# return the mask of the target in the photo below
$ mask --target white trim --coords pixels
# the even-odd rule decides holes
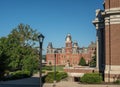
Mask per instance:
[[[120,10],[120,7],[116,7],[116,8],[105,9],[105,11],[113,11]]]
[[[110,17],[111,19],[114,18],[120,18],[120,14],[118,15],[119,14],[115,15],[111,15]]]
[[[120,71],[120,65],[106,65],[105,68],[106,71],[110,71],[108,70],[113,71]]]
[[[114,21],[115,22],[110,22],[110,24],[120,24],[120,22]],[[105,25],[109,25],[109,22],[105,22]]]
[[[107,9],[103,12],[102,13],[103,15],[108,14],[116,14],[120,13],[120,8],[110,8],[112,9]]]
[[[105,17],[105,25],[109,25],[109,21],[110,23],[111,24],[120,24],[120,15],[116,14],[117,15],[113,14],[115,15],[110,15],[110,17]]]
[[[83,73],[68,73],[69,76],[76,77],[81,77],[85,74]]]
[[[110,12],[106,12],[106,14],[119,14],[120,12],[120,11],[108,11]]]
[[[105,71],[105,74],[119,74],[120,76],[120,71],[119,70],[117,71],[107,71],[109,70]]]
[[[105,82],[110,82],[108,81],[113,82],[116,80],[112,78],[105,78]],[[106,87],[107,87],[107,86],[106,85]]]

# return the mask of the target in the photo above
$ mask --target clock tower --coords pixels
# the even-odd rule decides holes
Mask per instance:
[[[72,52],[72,39],[70,34],[68,34],[65,39],[65,42],[66,46],[65,50],[67,54],[71,54]]]

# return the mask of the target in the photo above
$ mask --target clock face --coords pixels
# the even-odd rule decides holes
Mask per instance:
[[[70,47],[70,44],[68,44],[68,47]]]
[[[66,44],[67,47],[71,47],[71,44],[67,43],[69,44]]]

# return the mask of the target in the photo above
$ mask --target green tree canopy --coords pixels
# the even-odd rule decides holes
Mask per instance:
[[[15,28],[14,28],[8,36],[3,38],[0,38],[0,61],[1,59],[3,63],[5,62],[9,68],[9,70],[28,70],[32,72],[33,72],[34,69],[37,69],[39,64],[38,65],[39,58],[38,58],[37,41],[38,41],[37,37],[39,33],[35,30],[34,30],[28,25],[20,24]],[[2,60],[3,59],[4,59],[4,61]]]
[[[86,62],[84,58],[82,57],[81,56],[79,63],[79,65],[84,66],[86,65]]]
[[[91,62],[90,60],[90,67],[96,67],[96,50],[94,53],[94,57],[93,55]]]
[[[7,45],[8,45],[7,42],[7,38],[3,37],[1,38],[0,39],[0,81],[3,77],[5,72],[8,67],[7,63],[8,64],[7,58],[8,59],[9,58],[6,52],[8,48]]]

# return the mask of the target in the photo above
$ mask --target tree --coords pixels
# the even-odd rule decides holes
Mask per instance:
[[[49,62],[49,66],[53,65],[52,64],[50,60]]]
[[[82,56],[79,62],[79,65],[84,66],[86,65],[86,62],[84,58]]]
[[[91,62],[90,60],[90,67],[96,67],[96,50],[94,53],[94,57],[93,55]]]
[[[5,72],[8,68],[8,64],[7,66],[8,62],[8,56],[6,52],[8,48],[7,49],[7,45],[6,41],[7,43],[7,38],[4,37],[0,38],[0,79],[1,81],[4,76]]]
[[[26,70],[33,71],[35,67],[36,69],[38,65],[38,53],[37,55],[38,51],[37,53],[36,42],[38,41],[37,37],[39,33],[35,30],[32,29],[29,25],[19,24],[16,28],[12,30],[11,34],[8,35],[9,43],[10,47],[10,51],[9,55],[10,57],[9,62],[10,60],[9,65],[13,70]]]
[[[3,65],[1,66],[0,64],[0,68],[4,66],[4,70],[2,71],[5,71],[7,69],[14,71],[19,70],[27,70],[31,72],[32,73],[34,69],[38,69],[39,61],[37,46],[38,41],[37,37],[39,33],[35,30],[32,29],[29,25],[19,24],[16,28],[11,31],[11,32],[8,36],[4,38],[0,38],[0,59],[2,62],[1,64]],[[1,73],[1,69],[0,71]]]

